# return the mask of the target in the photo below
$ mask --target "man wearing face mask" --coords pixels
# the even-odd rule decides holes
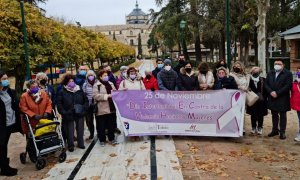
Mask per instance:
[[[85,115],[86,124],[89,130],[90,134],[89,138],[90,140],[94,138],[94,129],[95,131],[94,122],[94,106],[96,103],[93,98],[93,87],[98,81],[98,80],[94,71],[90,70],[87,72],[85,84],[84,82],[82,89],[89,102],[89,106]]]
[[[265,86],[265,88],[268,94],[268,109],[270,109],[272,114],[272,129],[271,133],[268,134],[269,138],[280,134],[280,139],[286,139],[286,135],[285,134],[287,121],[286,112],[291,110],[290,109],[290,92],[292,84],[292,73],[284,68],[283,61],[281,60],[276,60],[274,63],[274,70],[271,70],[267,75]],[[278,128],[278,123],[279,125],[280,128]]]
[[[176,72],[172,69],[171,64],[172,64],[170,59],[165,59],[164,62],[164,68],[158,73],[157,77],[158,85],[160,90],[167,90],[174,91],[178,90],[177,84],[177,80],[178,76]]]
[[[109,81],[113,83],[116,88],[116,79],[112,71],[111,72],[111,67],[109,65],[105,65],[107,66],[104,66],[104,70],[107,71],[109,79]]]
[[[86,66],[80,66],[78,70],[78,72],[75,79],[75,84],[76,82],[77,86],[78,84],[81,89],[86,79],[87,70],[88,70]]]
[[[177,72],[178,76],[180,73],[180,69],[185,66],[186,63],[184,55],[180,54],[182,55],[179,55],[178,64],[175,66],[174,70]]]
[[[151,90],[153,91],[158,90],[158,85],[157,81],[153,75],[152,74],[150,70],[151,69],[146,69],[145,71],[145,75],[146,75],[144,79],[143,78],[143,82],[145,86],[146,90]]]
[[[156,63],[157,67],[152,71],[152,75],[156,78],[154,79],[157,79],[157,75],[161,70],[163,67],[164,66],[162,58],[161,60],[159,57],[156,61]]]
[[[197,77],[192,69],[192,67],[191,63],[187,62],[186,61],[184,68],[183,66],[180,70],[180,74],[178,75],[177,84],[178,90],[183,91],[190,91],[199,90],[199,84],[197,78]]]
[[[56,94],[52,85],[48,84],[48,78],[46,73],[40,72],[41,73],[37,73],[36,78],[36,79],[39,83],[39,85],[40,89],[45,91],[48,94],[52,101],[52,107],[55,108],[56,102]]]

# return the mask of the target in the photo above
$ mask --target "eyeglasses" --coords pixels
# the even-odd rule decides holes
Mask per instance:
[[[274,63],[274,65],[282,65],[284,64],[278,63]]]

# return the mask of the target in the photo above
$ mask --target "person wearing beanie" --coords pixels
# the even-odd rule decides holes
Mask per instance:
[[[172,63],[170,59],[165,59],[164,62],[164,68],[158,73],[157,77],[158,85],[160,90],[167,90],[174,91],[178,90],[177,83],[178,74],[172,69]]]
[[[127,66],[121,66],[120,69],[120,73],[116,81],[116,89],[119,89],[120,83],[127,78],[127,71],[129,67]]]
[[[95,128],[94,123],[94,107],[96,102],[94,101],[93,96],[93,88],[94,84],[98,82],[98,80],[94,71],[93,70],[89,70],[86,75],[86,80],[82,87],[82,89],[89,102],[89,106],[86,112],[85,116],[86,124],[90,133],[90,135],[88,139],[93,139],[94,137],[94,132]]]

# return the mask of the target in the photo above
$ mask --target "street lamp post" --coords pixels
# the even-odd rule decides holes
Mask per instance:
[[[181,36],[181,46],[182,54],[184,54],[185,58],[187,58],[186,49],[185,41],[184,32],[186,25],[186,21],[182,20],[180,22]]]
[[[26,71],[26,80],[30,80],[31,79],[29,62],[28,48],[27,39],[27,35],[25,19],[24,10],[24,1],[22,0],[20,0],[20,6],[22,21],[22,28],[24,39],[24,45],[25,55]]]
[[[229,68],[231,65],[231,46],[230,31],[230,0],[226,0],[226,31],[227,47],[227,62]]]

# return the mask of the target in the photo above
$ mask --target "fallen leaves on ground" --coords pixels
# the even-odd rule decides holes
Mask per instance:
[[[138,178],[139,174],[138,173],[134,173],[130,175],[129,178],[130,180],[134,180]]]
[[[147,179],[147,175],[145,174],[141,174],[140,179]]]
[[[108,156],[112,157],[116,157],[118,155],[114,153],[112,153]]]
[[[139,148],[143,150],[149,148],[145,146],[142,146]]]
[[[158,152],[164,151],[161,149],[156,149],[157,153]]]
[[[75,159],[69,159],[64,162],[69,163],[70,163],[78,161],[78,158],[73,158]]]
[[[182,158],[184,154],[179,150],[176,150],[176,154],[178,158]]]
[[[126,159],[127,163],[126,167],[128,167],[133,160],[134,159]]]
[[[100,176],[93,176],[89,179],[94,180],[100,180],[101,179]]]
[[[211,172],[219,176],[224,177],[228,177],[229,175],[224,171],[228,168],[221,164],[227,160],[223,158],[219,158],[219,159],[203,161],[196,161],[196,167],[200,170],[202,170],[206,172]]]

